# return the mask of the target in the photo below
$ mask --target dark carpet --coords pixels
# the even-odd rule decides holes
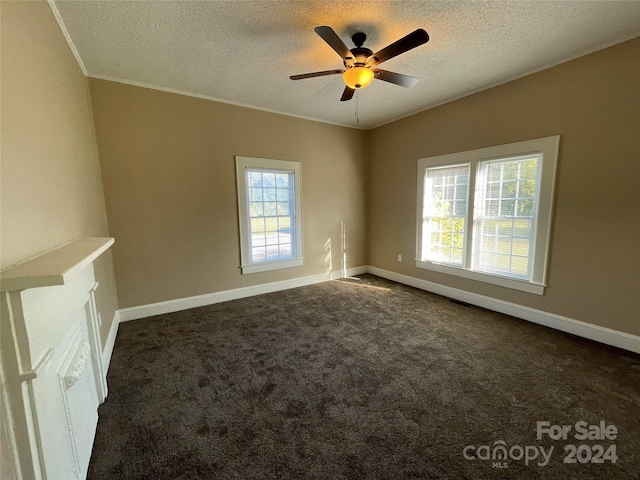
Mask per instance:
[[[359,279],[339,280],[121,324],[108,374],[109,396],[99,410],[99,423],[88,476],[92,479],[470,479],[495,478],[524,479],[640,479],[640,360],[639,356],[476,307],[453,304],[449,299],[365,274]],[[566,439],[536,438],[537,421],[570,426]],[[584,427],[596,438],[577,439]],[[609,438],[596,431],[604,420]]]

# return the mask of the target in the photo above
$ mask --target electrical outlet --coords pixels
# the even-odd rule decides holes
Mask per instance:
[[[398,262],[401,262],[402,260],[402,255],[400,254],[398,254],[397,258]]]

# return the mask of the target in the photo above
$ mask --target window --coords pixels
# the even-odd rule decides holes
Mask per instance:
[[[469,169],[468,164],[459,166],[427,168],[426,172],[425,185],[425,198],[431,200],[424,205],[425,219],[425,232],[422,239],[422,249],[423,257],[430,260],[462,266],[464,257],[464,248],[463,235],[466,223]]]
[[[418,160],[418,172],[417,267],[428,269],[538,294],[544,294],[553,195],[559,136],[540,139]]]
[[[239,222],[240,229],[242,270],[243,274],[303,265],[302,249],[301,206],[301,163],[295,162],[236,156],[236,165],[238,192]]]

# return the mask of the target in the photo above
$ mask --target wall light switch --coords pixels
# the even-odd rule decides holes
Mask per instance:
[[[399,253],[397,257],[399,263],[400,262],[402,261],[402,255],[400,254]]]

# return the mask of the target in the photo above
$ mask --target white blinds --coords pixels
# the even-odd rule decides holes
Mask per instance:
[[[469,164],[456,166],[430,168],[426,170],[424,190],[423,215],[422,259],[459,265],[464,264],[464,232],[466,223],[469,176]]]
[[[473,270],[522,279],[531,280],[533,269],[533,257],[535,250],[535,230],[539,192],[540,175],[542,160],[540,154],[509,158],[496,159],[478,162],[474,211],[473,250]]]

